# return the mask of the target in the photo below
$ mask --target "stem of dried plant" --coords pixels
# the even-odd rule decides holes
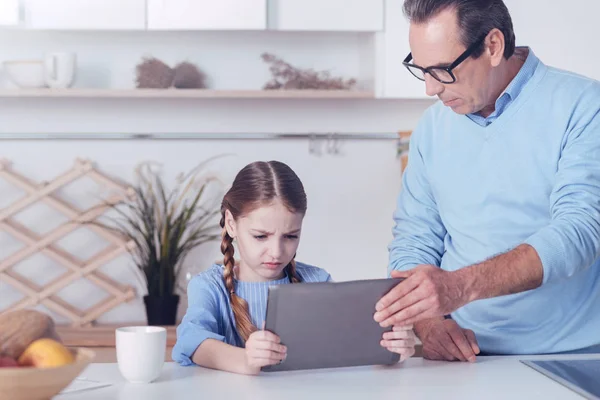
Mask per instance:
[[[316,71],[313,69],[300,69],[269,53],[263,53],[261,57],[263,61],[270,64],[270,71],[273,78],[263,86],[263,90],[292,89],[334,90],[350,90],[354,88],[357,82],[356,79],[352,78],[345,80],[340,77],[332,77],[329,71]]]

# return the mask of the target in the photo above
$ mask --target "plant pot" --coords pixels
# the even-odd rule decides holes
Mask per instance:
[[[153,326],[172,326],[176,324],[177,310],[179,299],[179,295],[173,295],[164,297],[152,296],[144,296],[144,301],[145,305],[148,325]]]

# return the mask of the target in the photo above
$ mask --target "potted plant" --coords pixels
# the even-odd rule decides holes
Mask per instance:
[[[179,300],[179,296],[176,292],[178,280],[182,270],[182,263],[190,251],[202,244],[220,238],[220,227],[216,218],[220,213],[220,208],[218,203],[206,199],[209,184],[217,180],[213,177],[204,176],[200,173],[205,162],[187,174],[179,176],[173,189],[168,191],[154,163],[143,163],[136,170],[137,181],[133,188],[134,194],[131,198],[109,205],[119,217],[110,219],[113,223],[109,227],[135,244],[130,251],[147,289],[144,301],[149,325],[175,325]]]

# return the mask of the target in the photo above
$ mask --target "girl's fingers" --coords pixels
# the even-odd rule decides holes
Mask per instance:
[[[268,360],[277,363],[284,359],[285,359],[286,354],[279,353],[268,350],[253,349],[249,351],[248,355],[253,358],[256,359]]]
[[[259,330],[261,331],[256,331],[252,333],[253,339],[257,340],[258,341],[269,341],[277,343],[280,343],[280,337],[271,332],[266,330]]]
[[[398,331],[384,332],[383,337],[384,340],[405,339],[412,339],[414,338],[414,334],[410,331],[406,330],[402,330]]]
[[[413,330],[413,326],[411,323],[410,325],[400,326],[393,326],[393,331],[409,331]]]
[[[398,340],[382,340],[380,343],[382,347],[391,348],[391,347],[398,348],[414,348],[416,343],[413,339],[402,339]]]
[[[388,351],[399,354],[400,358],[399,362],[401,362],[411,357],[415,354],[415,348],[413,347],[408,347],[388,346],[384,346]]]
[[[255,367],[262,367],[271,365],[275,365],[280,364],[281,360],[262,358],[253,358],[251,364]]]
[[[279,353],[286,353],[287,351],[287,347],[283,345],[270,341],[263,341],[257,340],[252,344],[252,348],[254,349],[261,350],[267,350]]]

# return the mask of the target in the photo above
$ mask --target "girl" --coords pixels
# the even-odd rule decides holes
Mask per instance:
[[[275,161],[250,163],[238,173],[230,189],[224,196],[221,207],[221,220],[222,234],[221,251],[224,256],[223,265],[215,265],[191,279],[188,288],[188,308],[184,317],[177,329],[177,340],[172,353],[173,359],[181,365],[197,365],[236,373],[254,375],[260,372],[261,367],[280,363],[286,356],[286,347],[280,344],[279,338],[272,332],[256,329],[264,325],[268,287],[272,285],[306,282],[321,282],[330,281],[331,277],[325,270],[295,261],[303,219],[308,205],[303,186],[296,174],[285,164]],[[395,327],[393,332],[386,333],[382,345],[406,359],[414,354],[414,335],[409,327],[405,328]],[[239,251],[239,267],[234,264],[234,240]]]

